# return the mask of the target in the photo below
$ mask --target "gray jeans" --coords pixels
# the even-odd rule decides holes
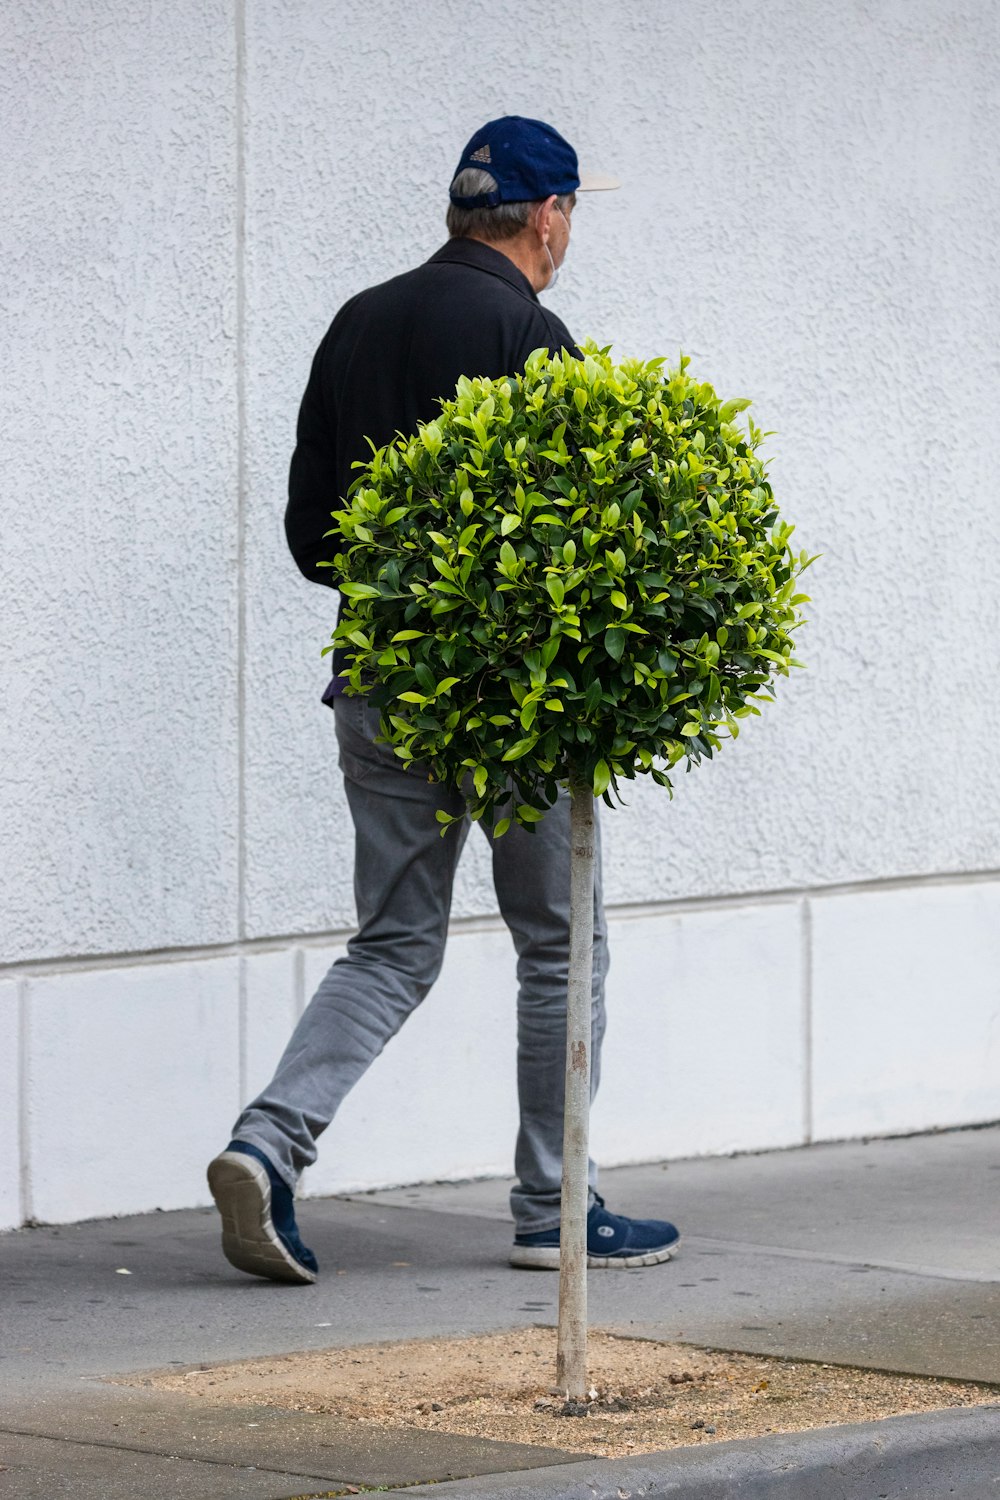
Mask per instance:
[[[327,973],[295,1029],[269,1086],[242,1112],[233,1136],[262,1148],[291,1187],[302,1169],[316,1159],[316,1142],[348,1092],[430,989],[442,966],[456,865],[470,826],[468,817],[442,835],[435,811],[461,812],[465,803],[458,791],[428,782],[420,772],[404,770],[388,746],[375,743],[379,714],[363,697],[341,698],[335,701],[336,726],[347,797],[356,832],[355,881],[358,933]],[[515,1151],[516,1184],[511,1194],[511,1209],[520,1234],[550,1229],[559,1223],[569,914],[569,797],[563,794],[532,833],[515,825],[491,844],[496,899],[517,951],[519,1131]],[[599,832],[598,828],[594,929],[592,1089],[596,1091],[604,1026],[604,981],[608,965],[606,928],[601,897]],[[596,1183],[596,1169],[591,1162],[591,1193]]]

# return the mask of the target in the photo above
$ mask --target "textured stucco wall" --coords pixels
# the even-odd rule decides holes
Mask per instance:
[[[234,331],[234,107],[231,23],[221,0],[144,7],[94,0],[85,4],[3,5],[0,79],[2,299],[6,327],[2,474],[4,525],[0,610],[3,668],[0,906],[4,960],[212,942],[235,935],[237,760]]]
[[[644,784],[628,812],[608,819],[609,899],[626,901],[997,867],[1000,841],[1000,703],[981,689],[985,664],[1000,655],[998,484],[979,447],[998,401],[1000,191],[997,187],[1000,9],[989,3],[636,4],[604,5],[517,6],[517,49],[485,5],[406,6],[333,8],[289,0],[248,12],[248,238],[249,668],[255,687],[248,717],[248,914],[252,933],[350,919],[342,853],[349,838],[335,784],[331,727],[313,704],[324,674],[313,654],[333,613],[321,590],[304,592],[281,551],[278,514],[295,409],[317,338],[345,296],[424,257],[442,240],[442,192],[460,143],[481,120],[501,111],[547,114],[592,161],[621,172],[623,191],[581,202],[565,279],[549,300],[574,330],[633,353],[695,352],[695,367],[728,393],[754,396],[757,422],[770,430],[776,492],[810,550],[825,554],[810,578],[814,619],[800,639],[809,670],[781,688],[779,704],[714,764],[683,780],[673,803]],[[487,864],[474,842],[457,895],[459,912],[492,910]]]
[[[1000,864],[1000,704],[990,688],[1000,650],[1000,516],[991,447],[1000,400],[1000,186],[1000,9],[990,0],[785,0],[511,4],[503,12],[464,0],[326,5],[313,0],[7,3],[0,14],[1,315],[5,326],[0,761],[0,1120],[0,1226],[32,1213],[55,1218],[200,1200],[200,1156],[269,1067],[326,956],[352,922],[351,835],[337,775],[331,716],[319,703],[334,596],[299,579],[285,551],[280,518],[296,409],[316,342],[346,296],[429,255],[443,239],[444,192],[460,144],[482,120],[507,111],[548,116],[624,189],[580,202],[565,276],[549,301],[574,330],[631,353],[692,353],[695,368],[728,394],[750,394],[770,440],[777,496],[818,562],[801,654],[809,666],[715,763],[680,781],[675,799],[642,784],[605,824],[609,902],[619,910],[609,1051],[595,1129],[607,1159],[779,1145],[806,1138],[957,1123],[999,1114],[1000,986],[993,933]],[[431,1012],[415,1020],[346,1106],[338,1151],[311,1173],[311,1190],[505,1167],[510,1103],[491,1057],[508,1030],[512,987],[505,938],[489,925],[462,930]],[[454,907],[463,920],[494,912],[484,841],[470,838]],[[433,1075],[442,1042],[482,1120],[464,1119],[460,1154]],[[175,1162],[161,1188],[144,1183],[132,1150],[152,1109]],[[408,1114],[406,1155],[377,1098],[425,1078]],[[455,1033],[472,983],[482,1019],[466,1045]],[[621,1113],[637,1069],[651,1102],[643,1118]],[[53,1130],[73,1133],[74,1155],[52,1163]],[[857,1068],[876,1011],[879,1044]],[[746,1092],[748,1056],[767,1088]],[[700,901],[687,917],[657,902]]]

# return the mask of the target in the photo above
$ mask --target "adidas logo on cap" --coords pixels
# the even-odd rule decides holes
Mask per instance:
[[[476,161],[486,164],[491,164],[491,154],[489,145],[485,144],[473,152],[470,159]]]

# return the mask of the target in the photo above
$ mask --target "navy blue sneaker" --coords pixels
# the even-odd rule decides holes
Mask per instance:
[[[267,1278],[290,1283],[309,1284],[317,1280],[318,1265],[314,1254],[302,1244],[295,1220],[293,1195],[264,1152],[253,1145],[235,1140],[208,1165],[208,1184],[223,1221],[222,1248],[229,1262],[238,1269]]]
[[[595,1202],[587,1215],[587,1264],[590,1269],[615,1267],[634,1268],[656,1264],[669,1260],[680,1246],[680,1236],[676,1227],[667,1221],[635,1220],[611,1213],[605,1208],[603,1199],[595,1194]],[[560,1230],[555,1229],[516,1236],[510,1256],[510,1265],[520,1268],[559,1270]]]

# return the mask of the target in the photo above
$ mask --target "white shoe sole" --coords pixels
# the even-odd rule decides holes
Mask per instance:
[[[271,1216],[271,1184],[264,1166],[254,1158],[242,1153],[224,1152],[210,1162],[207,1173],[209,1186],[222,1218],[222,1249],[227,1259],[237,1269],[273,1280],[297,1284],[310,1284],[316,1281],[316,1274],[299,1263],[283,1245],[274,1228]]]
[[[679,1238],[668,1247],[662,1249],[629,1256],[603,1256],[587,1255],[587,1269],[619,1268],[624,1269],[647,1267],[668,1261],[680,1247],[681,1242]],[[560,1267],[560,1247],[522,1246],[514,1244],[509,1257],[509,1264],[517,1268],[558,1271]]]

